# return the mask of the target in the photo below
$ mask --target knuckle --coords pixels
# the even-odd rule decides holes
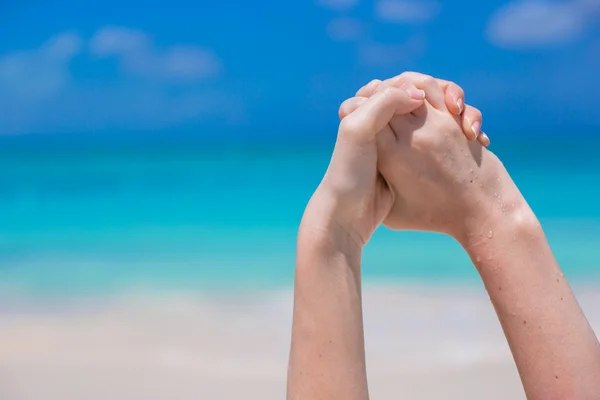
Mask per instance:
[[[464,96],[464,92],[463,88],[459,85],[453,82],[452,83],[452,87],[454,87],[457,92],[461,95]]]
[[[386,98],[391,97],[393,97],[396,93],[398,89],[392,86],[384,86],[380,92],[380,94],[381,96]]]
[[[349,114],[349,112],[348,111],[350,99],[346,100],[339,106],[338,113],[340,117],[341,118],[345,118],[343,117]]]
[[[355,137],[359,135],[361,130],[359,121],[351,116],[350,116],[343,119],[340,124],[339,129],[338,135],[339,137],[347,139]]]
[[[412,71],[406,71],[402,73],[398,76],[401,78],[407,79],[411,79],[420,74],[421,73],[419,73]]]
[[[469,105],[465,111],[464,118],[465,119],[467,123],[471,124],[477,121],[481,121],[482,119],[482,115],[481,111]]]
[[[415,74],[414,72],[409,71],[405,71],[399,75],[389,80],[393,85],[399,87],[403,87],[409,85],[414,85],[415,81],[416,81]]]
[[[345,142],[358,143],[362,143],[370,141],[374,136],[373,134],[376,128],[376,121],[372,116],[368,116],[359,120],[352,118],[342,122],[338,134],[338,138]]]
[[[397,77],[400,81],[407,82],[411,82],[415,80],[418,74],[418,73],[411,71],[406,71],[402,73]]]
[[[449,86],[449,90],[457,97],[464,97],[464,91],[460,86],[453,82],[451,82]]]
[[[477,120],[481,120],[482,118],[482,112],[478,109],[476,108],[472,108],[471,114],[472,112],[472,118],[473,118]]]
[[[371,114],[365,116],[358,128],[358,131],[354,137],[356,137],[368,135],[375,133],[377,128],[377,122],[375,117]]]
[[[436,85],[437,85],[437,82],[432,76],[428,75],[423,75],[421,79],[422,83],[427,86]]]
[[[378,79],[373,79],[368,83],[356,92],[359,94],[365,93],[365,91],[371,92],[376,91],[378,87],[381,83],[382,81]]]

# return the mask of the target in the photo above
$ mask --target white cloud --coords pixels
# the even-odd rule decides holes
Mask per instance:
[[[349,10],[355,7],[359,2],[359,0],[317,0],[319,4],[325,7],[338,11],[344,11]]]
[[[361,37],[362,33],[362,27],[361,23],[357,19],[345,17],[340,17],[330,21],[327,27],[327,32],[330,38],[335,41],[353,41],[357,40]]]
[[[487,30],[487,37],[491,42],[499,47],[515,49],[547,48],[572,42],[581,36],[592,21],[600,3],[596,0],[585,0],[556,2],[545,0],[520,0],[508,4],[494,13],[489,22]]]
[[[173,93],[164,87],[140,83],[130,84],[117,83],[74,87],[40,109],[36,108],[30,111],[28,129],[38,132],[83,132],[93,130],[135,130],[171,128],[187,122],[195,122],[207,119],[215,119],[225,123],[242,115],[244,111],[241,103],[232,95],[223,91],[214,91],[199,87],[192,87]]]
[[[176,80],[199,80],[216,76],[221,72],[221,63],[214,53],[208,49],[193,45],[176,45],[161,49],[154,46],[150,36],[142,31],[119,27],[108,27],[101,28],[90,40],[90,51],[98,57],[117,57],[121,60],[123,68],[130,73],[145,77]]]
[[[375,6],[375,13],[377,20],[383,22],[409,24],[425,23],[433,19],[438,15],[441,8],[441,2],[430,0],[378,0]]]
[[[244,104],[232,91],[222,90],[214,90],[194,85],[176,90],[171,87],[140,82],[135,83],[117,82],[103,82],[87,85],[78,85],[72,84],[45,101],[13,103],[7,98],[0,94],[0,134],[49,133],[63,132],[82,133],[101,130],[136,130],[174,128],[185,123],[195,123],[201,121],[217,121],[221,124],[240,124],[246,118]]]
[[[361,43],[358,48],[358,59],[361,64],[372,67],[400,67],[405,66],[413,62],[415,58],[422,54],[425,50],[426,44],[425,36],[417,35],[410,38],[405,43],[395,44],[383,43],[372,41]]]
[[[79,35],[73,32],[68,32],[61,34],[54,37],[49,40],[42,46],[41,51],[47,55],[56,59],[63,60],[69,60],[81,50],[83,42]]]
[[[29,50],[0,55],[0,95],[4,98],[16,103],[41,101],[50,97],[61,91],[69,81],[69,66],[72,59],[80,52],[82,45],[82,40],[77,34],[70,32],[65,32],[50,39],[37,48]]]
[[[517,109],[519,114],[547,115],[547,118],[533,118],[529,124],[527,120],[520,121],[520,129],[530,129],[532,133],[541,132],[548,128],[555,129],[574,123],[581,127],[590,126],[599,127],[599,122],[596,101],[598,86],[600,82],[597,71],[600,71],[600,46],[600,42],[586,44],[570,50],[567,58],[558,53],[545,53],[520,68],[472,70],[460,77],[458,81],[468,94],[470,99],[483,109],[489,108],[498,130],[504,129],[516,120],[506,117]]]
[[[75,33],[67,32],[53,37],[37,48],[0,55],[0,134],[13,134],[35,132],[82,132],[101,129],[136,129],[172,127],[182,123],[214,119],[226,123],[236,123],[245,118],[244,106],[235,93],[225,90],[211,90],[206,79],[220,72],[220,63],[209,50],[189,45],[176,45],[163,49],[155,49],[148,34],[124,28],[100,29],[88,43]],[[75,57],[87,58],[86,63],[98,60],[82,50],[86,47],[97,57],[116,57],[126,72],[117,78],[79,81],[73,78],[71,71],[75,66],[72,62]]]
[[[113,56],[120,56],[147,50],[151,46],[149,36],[144,32],[137,30],[120,27],[108,26],[97,31],[90,41],[90,49],[92,53],[100,57]]]

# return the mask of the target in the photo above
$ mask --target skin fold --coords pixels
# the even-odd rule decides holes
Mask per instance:
[[[361,292],[361,263],[362,249],[378,226],[384,224],[392,229],[442,232],[455,238],[470,256],[482,279],[492,301],[516,362],[528,399],[600,399],[600,346],[551,252],[539,222],[498,158],[485,148],[490,140],[481,131],[481,112],[464,104],[464,92],[454,84],[417,73],[406,73],[385,81],[372,81],[339,108],[341,121],[335,148],[327,172],[306,208],[298,234],[294,310],[287,396],[289,400],[368,399],[364,347]]]

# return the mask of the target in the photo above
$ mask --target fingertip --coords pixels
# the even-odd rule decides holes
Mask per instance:
[[[477,109],[473,107],[468,105],[464,105],[464,110],[461,116],[463,130],[466,136],[470,140],[476,140],[481,132],[482,122],[482,116],[481,112]]]
[[[464,93],[460,87],[453,83],[449,83],[446,88],[446,96],[447,108],[455,115],[461,115],[465,110]]]
[[[378,79],[374,79],[357,91],[356,96],[359,97],[370,97],[378,88],[382,82],[382,81]]]
[[[412,87],[405,90],[411,99],[421,101],[425,100],[426,96],[426,92],[422,90],[415,87]]]
[[[482,131],[478,137],[478,140],[481,145],[485,147],[488,147],[491,143],[490,139],[489,138],[486,133],[483,132]]]
[[[346,117],[351,114],[363,104],[367,99],[363,97],[352,97],[343,102],[340,106],[338,113],[340,120],[344,119]]]
[[[462,98],[458,98],[458,99],[450,94],[451,93],[446,93],[445,99],[446,103],[446,106],[449,112],[453,115],[458,116],[462,115],[465,105],[464,107],[464,102]]]

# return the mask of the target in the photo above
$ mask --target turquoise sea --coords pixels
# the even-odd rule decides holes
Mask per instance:
[[[119,140],[106,138],[77,140],[31,136],[0,138],[0,289],[5,292],[51,295],[102,293],[131,289],[254,289],[292,285],[296,231],[305,205],[328,164],[332,143],[298,146],[208,144],[194,139]],[[556,255],[568,277],[575,281],[600,281],[600,159],[598,142],[500,140],[492,145],[542,221]],[[434,283],[477,282],[478,277],[460,248],[453,240],[431,233],[391,232],[381,228],[365,251],[364,272],[368,281]]]

